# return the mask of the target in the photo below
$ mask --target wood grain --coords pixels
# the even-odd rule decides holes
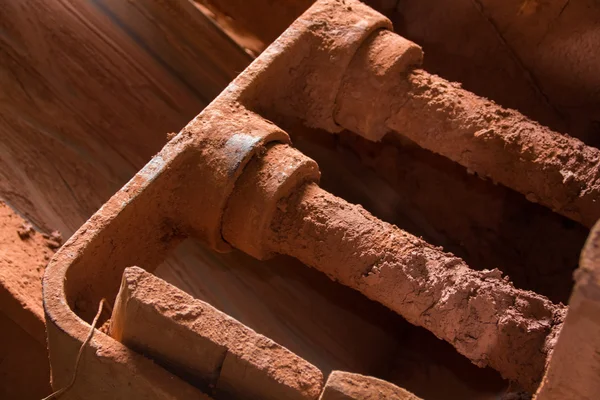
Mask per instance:
[[[234,76],[250,62],[250,57],[199,11],[185,0],[170,2],[148,0],[138,1],[106,1],[86,2],[63,0],[50,2],[38,0],[22,1],[10,0],[1,4],[0,21],[0,118],[0,196],[44,230],[58,229],[68,237],[166,143],[166,134],[180,129],[220,92]]]
[[[251,61],[251,57],[187,0],[168,1],[152,0],[123,1],[119,0],[75,1],[10,0],[3,3],[0,17],[0,122],[0,196],[38,226],[48,231],[58,228],[66,239],[139,169],[166,141],[166,134],[178,130],[197,114]],[[389,363],[404,324],[397,315],[290,259],[261,263],[239,253],[218,255],[193,242],[188,242],[157,272],[176,285],[223,310],[317,364],[326,372],[336,368],[373,374]]]

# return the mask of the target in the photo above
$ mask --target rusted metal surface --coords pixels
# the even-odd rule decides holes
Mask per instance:
[[[346,128],[355,131],[370,140],[379,140],[389,131],[397,132],[424,148],[444,156],[462,165],[471,172],[520,192],[533,202],[539,203],[590,228],[600,217],[600,150],[584,144],[580,140],[563,135],[528,119],[517,111],[507,109],[463,89],[458,85],[418,68],[422,54],[417,46],[389,32],[384,32],[364,43],[346,72],[343,88],[338,97],[337,122]]]
[[[550,360],[547,372],[536,396],[536,400],[556,400],[563,399],[584,400],[596,398],[600,392],[600,223],[597,223],[592,230],[581,255],[580,267],[575,273],[575,285],[569,303],[569,308],[564,325],[557,339],[554,352]]]
[[[358,2],[351,2],[356,9],[343,8],[347,19],[331,19],[340,5],[340,1],[323,1],[312,8],[223,91],[220,96],[192,121],[124,187],[72,236],[48,266],[44,280],[44,301],[54,388],[64,387],[72,375],[75,355],[89,330],[88,322],[102,296],[114,300],[123,270],[132,265],[141,265],[150,270],[154,269],[183,237],[192,236],[206,242],[217,251],[228,251],[228,246],[220,237],[222,212],[230,192],[241,171],[256,149],[272,141],[284,143],[289,139],[285,133],[254,112],[283,95],[296,92],[290,85],[279,86],[285,78],[281,70],[292,71],[297,57],[308,59],[311,48],[321,48],[322,57],[329,57],[328,46],[339,55],[343,67],[369,32],[390,22]],[[97,333],[87,348],[77,382],[71,393],[74,398],[106,398],[108,390],[124,398],[180,398],[202,396],[198,391],[104,334]],[[331,125],[335,92],[326,92],[324,75],[313,65],[313,74],[321,80],[320,93],[327,94],[328,104],[320,106],[320,95],[298,98],[305,106],[297,112],[320,116]],[[300,85],[306,71],[295,70],[299,73],[293,80]],[[119,376],[107,387],[106,380],[111,371]],[[335,41],[331,42],[327,30],[339,33]],[[318,35],[310,34],[312,26],[324,30]],[[342,33],[354,30],[357,34],[347,38]],[[365,11],[370,18],[363,18],[360,10]],[[285,102],[294,108],[298,102]]]
[[[317,165],[289,147],[289,135],[268,119],[296,119],[310,126],[337,133],[346,125],[377,141],[386,127],[407,133],[406,126],[418,125],[402,107],[395,109],[396,100],[415,93],[384,84],[388,75],[414,76],[423,73],[410,70],[422,59],[419,47],[387,31],[392,24],[384,17],[355,0],[321,0],[295,22],[131,180],[70,238],[49,264],[44,279],[44,301],[54,388],[65,386],[73,373],[73,359],[90,328],[88,322],[101,298],[115,299],[124,268],[139,264],[151,272],[181,240],[189,237],[202,241],[216,251],[227,252],[234,246],[258,258],[267,258],[274,252],[289,253],[312,265],[327,261],[334,252],[354,243],[343,235],[357,226],[336,228],[341,244],[324,250],[320,260],[317,253],[306,257],[284,246],[267,247],[262,240],[273,215],[287,210],[281,201],[307,182],[314,186],[320,177]],[[543,298],[514,289],[493,271],[476,274],[481,284],[457,303],[465,308],[465,316],[447,319],[454,303],[445,308],[441,298],[429,296],[420,316],[409,319],[428,328],[450,342],[480,366],[491,364],[510,379],[520,379],[530,390],[535,389],[547,352],[547,341],[560,327],[563,309]],[[71,393],[71,398],[204,398],[201,392],[103,333],[96,334],[86,349],[78,380]],[[522,346],[526,353],[540,350],[543,358],[531,367],[493,352],[494,348],[479,349],[467,332],[446,332],[443,324],[448,321],[460,325],[484,308],[501,300],[492,296],[477,296],[478,289],[500,285],[512,294],[508,320],[501,323],[501,340],[524,326],[512,322],[530,318],[537,321],[538,335]],[[415,310],[394,300],[394,282],[401,285],[403,276],[381,276],[378,268],[369,268],[359,280],[387,279],[386,296],[375,296],[373,287],[365,288],[348,280],[343,282],[411,318]],[[364,92],[370,99],[380,88],[392,97],[384,111],[395,111],[389,120],[383,112],[372,121],[360,122],[351,118],[361,114],[360,88],[352,87],[356,82],[373,86]],[[427,262],[445,259],[443,252],[420,241],[415,247],[428,250],[407,262],[395,260],[394,268],[414,267],[423,272],[425,289],[436,283],[428,280]],[[540,176],[525,174],[519,178],[541,203],[552,205],[550,188],[535,186]],[[595,197],[595,179],[584,180],[578,165],[569,164],[562,171],[582,185],[591,182],[590,188],[577,191]],[[373,227],[386,224],[341,201],[337,206],[351,208],[353,218],[361,216]],[[368,66],[373,57],[385,67],[379,76],[364,82],[360,81],[361,69],[367,79],[378,72]],[[458,269],[470,276],[468,266],[450,257],[446,269]],[[314,230],[296,243],[319,238],[321,225],[315,223]],[[451,274],[438,291],[453,285],[457,276]],[[438,135],[445,118],[425,133]],[[567,153],[577,150],[581,144],[566,141]],[[264,170],[265,166],[280,174],[274,179]],[[429,319],[425,313],[437,307],[438,315]],[[374,239],[389,239],[390,228]],[[581,165],[588,163],[596,156],[590,151]],[[514,156],[520,149],[503,148]],[[484,169],[493,180],[497,171]],[[423,104],[423,113],[436,101]],[[383,241],[384,252],[394,253]],[[513,181],[497,178],[509,187]],[[451,114],[450,122],[462,116]],[[370,111],[380,111],[371,103]],[[488,332],[487,339],[497,338]],[[396,52],[387,47],[392,43]]]

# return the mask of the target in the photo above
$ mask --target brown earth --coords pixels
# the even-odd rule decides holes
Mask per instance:
[[[62,243],[62,239],[58,233],[47,235],[36,231],[31,225],[18,215],[5,203],[0,200],[0,292],[1,296],[0,309],[41,345],[45,345],[45,340],[44,318],[42,306],[42,293],[41,282],[45,267],[52,256]]]
[[[600,10],[594,0],[577,1],[509,0],[459,0],[450,2],[438,0],[424,2],[417,0],[371,0],[365,2],[391,18],[398,33],[423,47],[426,55],[424,69],[448,80],[462,83],[464,88],[477,94],[494,100],[503,106],[518,110],[530,118],[561,132],[566,132],[588,143],[597,145],[600,140],[600,107],[600,79],[596,73],[600,60],[600,55],[593,50],[600,39]],[[251,3],[240,0],[219,1],[209,0],[194,0],[209,8],[221,19],[226,19],[229,25],[264,45],[253,45],[256,51],[273,41],[298,16],[312,4],[315,0],[284,0],[276,2],[260,0]]]
[[[38,232],[27,222],[4,203],[0,201],[0,327],[0,398],[38,399],[50,393],[49,381],[50,377],[48,357],[46,351],[46,336],[42,303],[42,289],[41,282],[45,267],[49,260],[61,243],[60,234],[46,235]]]
[[[357,290],[388,307],[416,325],[425,327],[438,337],[452,343],[458,351],[480,366],[490,365],[508,379],[518,382],[533,392],[542,378],[547,355],[551,350],[565,313],[565,307],[554,305],[544,297],[531,292],[517,290],[504,278],[499,270],[473,271],[461,260],[393,226],[375,218],[359,206],[353,205],[322,190],[314,184],[307,184],[289,198],[282,201],[272,223],[272,234],[269,243],[276,252],[291,255],[308,265],[322,271],[332,279]]]
[[[110,330],[111,336],[143,354],[153,355],[153,359],[180,376],[185,376],[189,382],[197,383],[208,392],[226,393],[228,398],[240,398],[306,400],[314,400],[318,398],[323,386],[323,375],[320,370],[270,339],[261,335],[206,303],[192,297],[140,268],[132,267],[124,270],[123,279],[112,317]],[[174,304],[172,299],[177,299],[178,303]]]
[[[176,131],[202,108],[251,60],[247,54],[200,14],[178,9],[183,19],[171,18],[150,0],[138,8],[122,2],[106,2],[103,10],[86,5],[75,11],[67,1],[9,4],[0,16],[1,69],[3,92],[0,96],[2,136],[0,147],[0,195],[40,228],[61,230],[67,237],[164,144],[167,132]],[[323,186],[350,201],[363,204],[371,212],[464,257],[471,267],[507,270],[517,286],[548,295],[554,302],[566,301],[572,285],[571,276],[587,230],[524,200],[520,195],[467,174],[461,167],[392,136],[381,146],[341,137],[302,138],[302,129],[291,129],[295,143],[318,161],[324,173]],[[484,1],[428,2],[399,2],[397,14],[392,14],[399,32],[425,47],[425,70],[462,83],[464,87],[592,144],[598,143],[598,52],[590,51],[597,40],[600,10],[590,1],[575,2],[513,1]],[[380,376],[389,375],[380,365],[411,351],[410,340],[398,339],[408,326],[394,331],[394,323],[362,324],[360,313],[345,304],[350,301],[362,308],[360,298],[334,288],[312,271],[302,272],[303,266],[284,258],[262,264],[240,254],[217,256],[199,245],[186,243],[160,272],[182,287],[256,327],[267,326],[268,332],[326,363],[368,369]],[[269,31],[262,43],[269,43],[309,2],[290,0],[288,7],[254,4],[248,13],[248,2],[225,2],[232,20],[262,16],[245,29],[261,37],[261,28]],[[372,342],[384,337],[382,349],[373,342],[353,351],[340,349],[325,357],[312,347],[335,348],[338,334],[345,334],[349,344],[354,338],[343,330],[343,317],[322,327],[293,302],[305,302],[306,307],[319,308],[322,300],[326,310],[343,309],[355,326],[372,332]],[[20,250],[14,256],[32,258],[23,283],[11,272],[6,278],[18,285],[17,296],[36,284],[46,249],[35,256]],[[417,382],[436,372],[436,363],[457,365],[465,361],[433,353],[423,363],[423,374],[406,380]],[[461,377],[448,373],[451,382],[444,387],[455,388],[482,372],[467,363]],[[425,350],[438,342],[434,337],[416,329],[412,337],[425,338]],[[26,306],[39,317],[40,304],[23,299],[13,303]],[[11,245],[31,243],[12,235],[9,228],[6,238]],[[39,318],[22,324],[39,333]],[[131,19],[140,25],[128,27],[127,12],[143,17]],[[427,380],[415,394],[431,391],[432,382]],[[399,345],[397,352],[387,357],[385,347]],[[503,386],[497,375],[489,371],[493,385]],[[361,309],[368,313],[374,309],[394,319],[375,305]],[[159,30],[148,15],[161,16]],[[33,235],[40,250],[45,246],[38,233]],[[199,81],[197,71],[211,71]],[[321,310],[321,321],[328,323],[328,314]],[[361,159],[372,169],[358,166]],[[446,201],[437,201],[442,191]]]
[[[340,371],[334,371],[329,377],[320,400],[355,400],[359,399],[366,400],[389,399],[406,400],[420,400],[417,397],[403,389],[381,380],[370,377],[366,377],[358,374],[353,374]]]

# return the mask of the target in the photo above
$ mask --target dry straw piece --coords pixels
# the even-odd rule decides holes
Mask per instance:
[[[75,361],[74,372],[71,380],[68,385],[54,392],[41,400],[48,400],[57,398],[66,392],[74,385],[77,375],[77,373],[80,362],[85,346],[91,341],[99,319],[102,313],[105,302],[106,304],[106,299],[102,298],[99,304],[98,310],[91,325],[90,331],[84,342],[82,344],[79,350]]]

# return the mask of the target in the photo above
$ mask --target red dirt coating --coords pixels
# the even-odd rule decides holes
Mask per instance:
[[[388,382],[372,377],[340,371],[333,371],[329,376],[322,394],[319,400],[381,400],[385,399],[406,400],[419,400],[419,398],[411,393]]]
[[[94,238],[93,247],[90,239],[89,248],[82,249],[82,247],[77,247],[74,245],[72,248],[73,252],[66,255],[78,257],[79,264],[78,266],[79,270],[78,273],[74,274],[76,278],[79,278],[79,281],[75,280],[75,284],[70,284],[69,291],[72,292],[76,290],[80,290],[79,294],[83,292],[87,292],[90,286],[77,285],[80,283],[86,278],[86,275],[90,269],[94,269],[95,275],[94,273],[90,274],[92,278],[100,277],[104,278],[104,272],[110,273],[120,269],[118,268],[123,268],[124,261],[127,261],[129,254],[124,254],[123,250],[123,246],[119,246],[119,243],[115,244],[112,243],[108,244],[103,243],[104,239],[108,239],[112,242],[112,237],[110,234],[112,230],[113,234],[115,231],[123,235],[115,239],[115,241],[126,240],[130,240],[129,235],[133,236],[132,232],[135,232],[135,227],[140,220],[146,222],[146,226],[149,219],[153,218],[152,215],[154,212],[147,213],[151,215],[147,215],[134,215],[138,212],[141,214],[145,211],[156,211],[153,209],[143,209],[138,206],[136,210],[134,206],[134,211],[131,211],[131,206],[126,210],[122,210],[121,205],[116,205],[117,201],[116,200],[108,205],[115,208],[105,210],[107,216],[111,211],[112,211],[119,215],[115,216],[115,220],[119,216],[120,222],[124,224],[116,227],[118,228],[114,228],[114,223],[112,227],[102,226],[101,222],[105,222],[109,219],[108,217],[103,221],[101,217],[98,221],[99,223],[96,227],[92,224],[88,225],[84,229],[90,228],[91,229],[105,229],[108,233],[103,231]],[[75,329],[75,325],[78,324],[76,327],[85,328],[79,325],[85,325],[83,324],[79,324],[81,321],[74,319],[76,321],[70,320],[70,321],[65,318],[65,321],[72,323],[72,326],[69,326],[65,323],[66,328],[62,326],[57,325],[52,328],[55,330],[54,336],[57,337],[58,334],[67,333],[73,327],[77,334],[72,336],[70,339],[78,339],[81,333]],[[135,250],[146,250],[146,248],[155,247],[158,245],[148,239],[150,238],[145,238],[141,235],[147,234],[147,232],[140,232],[141,237],[137,238],[138,242],[142,242],[147,247],[141,246],[137,243]],[[209,202],[205,208],[205,204],[196,205],[202,213],[209,215],[213,214],[210,206],[214,205]],[[177,229],[170,229],[161,239],[164,243],[172,239],[173,239],[172,235],[177,235]],[[90,263],[94,257],[94,259],[103,257],[103,256],[107,258],[109,262],[109,267],[92,268],[98,266],[95,264],[102,264],[104,260],[101,259],[91,263],[92,267],[90,267]],[[155,223],[157,221],[150,221],[150,225],[154,231],[158,232],[163,226]],[[498,275],[493,271],[488,277],[486,274],[485,278],[489,278],[493,283],[497,283],[494,281],[500,281],[496,275]],[[165,201],[161,204],[156,206],[156,208],[167,207],[172,205],[169,201]],[[56,305],[57,301],[65,300],[61,297],[55,296],[50,300]],[[131,257],[138,257],[136,256],[152,258],[150,255],[144,254],[135,254]],[[58,321],[60,317],[64,317],[65,316],[58,313],[57,312],[54,316],[55,321]],[[158,221],[162,224],[167,225],[171,227],[171,220],[166,221]],[[77,299],[86,297],[94,299],[94,296],[89,296],[87,293]],[[190,183],[188,182],[177,182],[177,184],[184,186]],[[192,182],[192,186],[194,183],[201,184],[197,186],[199,186],[203,183],[202,179],[199,179],[198,182]],[[86,258],[82,257],[81,255],[84,250],[87,251]],[[521,305],[517,300],[514,305],[518,309]],[[193,205],[194,196],[190,196],[190,204]],[[476,300],[479,294],[480,293],[475,293],[472,297]],[[481,296],[489,295],[489,297],[494,297],[489,293],[485,293]],[[93,294],[98,294],[102,292],[102,290],[98,290]],[[468,302],[470,294],[469,292],[466,299]],[[82,308],[89,308],[84,303]],[[213,149],[202,149],[208,152]],[[430,260],[425,259],[424,263],[426,264]],[[452,263],[452,268],[456,267],[455,263]],[[77,297],[71,296],[69,299],[70,300]],[[175,174],[175,178],[182,177]],[[130,199],[124,196],[124,200],[128,200]],[[103,254],[110,252],[110,256]],[[64,277],[61,276],[57,278],[59,280]],[[390,256],[391,261],[394,261],[392,256]],[[252,93],[252,97],[256,95],[256,93]],[[110,280],[107,286],[110,288]],[[77,342],[77,340],[71,340],[71,342]],[[60,342],[59,340],[55,339],[55,342]],[[163,198],[160,198],[159,201],[163,201]],[[468,337],[471,341],[474,338]],[[128,214],[130,215],[121,216],[124,214]],[[132,216],[134,213],[133,218],[127,218]],[[119,213],[116,213],[116,210],[119,210]],[[200,221],[202,216],[201,214],[199,219]],[[527,308],[528,304],[525,304],[526,309]],[[169,193],[164,196],[168,197]],[[163,233],[166,229],[162,229]],[[132,241],[136,241],[135,237]],[[96,284],[95,280],[92,284]],[[540,308],[544,308],[545,304]],[[156,253],[161,254],[161,251]],[[102,348],[102,345],[97,347]],[[63,283],[62,280],[59,285]],[[66,304],[64,301],[62,305]],[[319,95],[314,97],[320,97]],[[101,212],[98,214],[102,214],[102,210]],[[113,255],[114,252],[117,255]],[[383,261],[389,261],[388,259]],[[115,263],[111,262],[115,260]],[[110,277],[111,280],[114,277]],[[56,283],[55,281],[50,283]],[[88,285],[92,285],[89,282]],[[483,311],[489,311],[488,309]],[[522,310],[516,310],[520,312]],[[547,311],[546,309],[541,311]],[[96,239],[99,237],[101,239]],[[435,308],[432,309],[435,311]],[[59,317],[56,317],[57,314]],[[75,244],[74,240],[73,244]],[[84,271],[87,269],[88,271]],[[369,278],[368,276],[365,278]],[[48,315],[52,315],[51,313]]]
[[[395,311],[412,323],[427,328],[437,336],[453,344],[458,351],[480,366],[489,365],[499,371],[505,378],[517,381],[530,390],[534,391],[542,376],[548,354],[551,350],[565,311],[564,306],[556,306],[542,296],[515,288],[496,270],[473,271],[461,260],[393,226],[375,218],[359,206],[352,205],[324,191],[313,184],[309,184],[281,204],[273,222],[271,244],[273,251],[293,256],[325,273],[331,278],[357,290]]]
[[[387,123],[389,127],[407,137],[422,147],[445,156],[457,162],[482,177],[491,179],[524,194],[528,200],[542,204],[559,213],[590,227],[600,218],[600,150],[585,145],[579,140],[561,135],[526,118],[518,112],[500,107],[494,103],[460,88],[460,84],[452,83],[422,70],[415,70],[397,88],[395,106]]]
[[[321,371],[285,348],[203,302],[192,297],[140,268],[132,267],[124,271],[122,284],[113,314],[110,331],[112,336],[128,346],[150,357],[175,372],[181,372],[192,382],[202,382],[204,388],[214,388],[221,399],[225,394],[237,398],[308,400],[318,398],[324,381]]]
[[[461,88],[459,84],[449,82],[418,68],[407,73],[423,59],[420,47],[393,33],[379,31],[362,44],[346,71],[343,84],[337,99],[336,122],[372,140],[379,140],[390,130],[400,133],[424,148],[445,156],[482,177],[491,179],[524,194],[528,200],[545,205],[554,211],[590,227],[600,218],[600,174],[600,150],[585,145],[579,140],[559,134],[528,119],[517,111],[506,109]]]
[[[474,269],[499,268],[519,288],[533,291],[546,296],[556,303],[567,303],[573,284],[572,274],[579,261],[579,255],[589,231],[584,227],[538,204],[530,202],[517,192],[467,173],[463,167],[442,156],[427,151],[396,135],[389,135],[380,143],[371,143],[357,135],[345,133],[338,137],[337,146],[348,152],[349,164],[354,157],[373,169],[375,176],[370,181],[382,180],[394,196],[380,197],[381,203],[392,206],[393,213],[382,213],[366,200],[340,194],[329,183],[330,172],[322,158],[316,158],[323,172],[323,187],[333,193],[354,203],[362,204],[373,214],[461,257]],[[444,201],[440,201],[439,193],[443,193]],[[295,144],[301,142],[294,137]]]
[[[517,109],[524,114],[554,129],[582,139],[589,144],[599,144],[600,98],[600,77],[597,73],[600,60],[600,53],[592,50],[600,42],[600,9],[594,0],[529,1],[515,0],[496,1],[484,0],[457,0],[450,2],[442,0],[421,1],[417,0],[398,1],[397,14],[392,17],[398,33],[424,47],[425,55],[424,68],[449,80],[463,83],[466,89],[493,100],[506,107]]]

